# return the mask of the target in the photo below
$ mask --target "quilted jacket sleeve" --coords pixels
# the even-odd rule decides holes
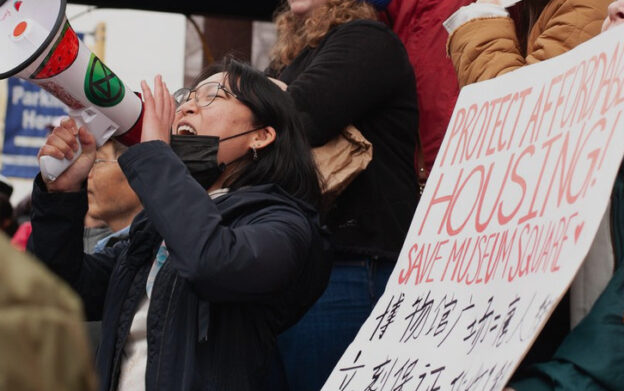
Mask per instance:
[[[518,68],[554,57],[567,51],[598,34],[607,12],[608,0],[551,0],[538,19],[529,36],[526,57],[522,56],[513,20],[507,17],[474,19],[457,28],[449,38],[447,48],[457,74],[460,86],[490,79]]]
[[[231,226],[223,223],[221,212],[203,188],[190,175],[182,162],[168,145],[161,141],[151,141],[132,146],[118,159],[130,185],[139,197],[150,220],[165,241],[171,255],[171,262],[181,277],[188,281],[200,299],[213,302],[224,302],[261,301],[279,294],[292,284],[302,269],[313,242],[312,227],[301,210],[284,204],[259,207],[248,212],[243,223]]]

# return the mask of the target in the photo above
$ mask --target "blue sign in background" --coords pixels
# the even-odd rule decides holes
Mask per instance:
[[[40,147],[44,143],[49,131],[50,127],[58,117],[67,115],[66,106],[46,91],[35,85],[18,78],[8,78],[7,108],[5,121],[4,144],[2,151],[2,175],[13,177],[34,178],[39,171],[39,168],[36,157]]]

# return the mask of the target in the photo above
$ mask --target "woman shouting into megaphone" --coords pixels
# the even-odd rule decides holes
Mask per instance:
[[[102,320],[102,340],[96,359],[102,390],[248,390],[262,389],[277,334],[297,321],[323,291],[329,274],[324,231],[319,226],[315,205],[320,195],[316,170],[290,97],[269,79],[248,66],[229,59],[221,69],[207,72],[193,88],[180,90],[172,96],[158,76],[153,91],[143,82],[145,113],[141,143],[129,148],[116,160],[145,208],[131,224],[129,239],[93,255],[84,255],[82,245],[83,220],[87,207],[85,180],[94,160],[95,144],[91,136],[68,120],[52,132],[39,155],[72,158],[77,134],[84,149],[80,159],[54,182],[48,184],[39,176],[34,183],[31,251],[74,288],[82,298],[88,320]]]

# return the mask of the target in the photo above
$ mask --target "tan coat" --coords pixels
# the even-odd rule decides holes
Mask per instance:
[[[522,56],[512,19],[508,17],[482,18],[469,21],[455,30],[448,39],[447,48],[458,76],[460,86],[490,79],[518,68],[554,57],[567,51],[600,33],[603,21],[607,15],[607,8],[612,0],[551,0],[541,14],[530,32],[527,42],[527,57]]]
[[[80,301],[67,285],[51,274],[44,266],[27,255],[14,249],[4,235],[0,233],[0,390],[23,391],[31,390],[36,391],[90,391],[96,389],[96,384],[92,356],[89,351]]]

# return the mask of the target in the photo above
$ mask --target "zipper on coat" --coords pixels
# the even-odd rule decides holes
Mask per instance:
[[[164,323],[162,333],[162,338],[160,346],[157,367],[156,381],[155,383],[158,388],[159,383],[161,364],[163,353],[163,349],[165,344],[164,341],[168,324],[168,320],[175,290],[177,283],[178,277],[176,273],[173,283],[164,319]]]
[[[119,378],[120,372],[120,367],[122,359],[123,354],[123,350],[130,332],[130,330],[134,317],[136,314],[136,308],[134,314],[130,320],[130,324],[128,327],[127,333],[125,333],[124,340],[121,348],[121,352],[114,358],[114,362],[109,389],[109,391],[115,391],[118,387]],[[157,248],[152,250],[152,254],[151,258],[155,259]],[[141,299],[140,297],[137,302],[137,308],[140,303]],[[144,286],[144,284],[141,285]]]
[[[114,391],[115,388],[117,388],[119,379],[118,381],[119,376],[115,374],[119,371],[119,364],[121,360],[121,358],[120,358],[116,360],[115,361],[112,373],[111,382],[110,381],[109,391]]]
[[[109,391],[113,391],[117,389],[119,384],[120,366],[122,359],[123,354],[123,350],[125,346],[132,322],[132,317],[131,323],[125,336],[119,353],[114,360],[114,364],[110,384]]]

